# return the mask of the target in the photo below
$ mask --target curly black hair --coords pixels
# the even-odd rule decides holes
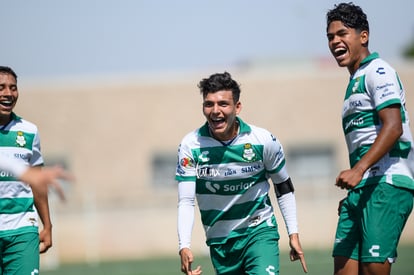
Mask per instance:
[[[0,66],[0,73],[3,73],[11,75],[17,80],[17,75],[13,70],[13,69],[7,66]]]
[[[329,10],[326,16],[327,20],[327,30],[331,22],[336,21],[341,21],[346,27],[355,29],[359,32],[364,31],[369,31],[369,24],[367,19],[367,15],[363,12],[362,8],[356,5],[351,2],[347,3],[342,3],[335,5],[333,9]]]
[[[230,73],[225,72],[223,73],[218,73],[214,74],[207,78],[202,79],[199,83],[198,86],[199,89],[204,98],[206,97],[208,93],[213,93],[224,90],[232,91],[233,96],[233,100],[235,103],[239,101],[241,91],[240,86],[236,81],[232,79]]]

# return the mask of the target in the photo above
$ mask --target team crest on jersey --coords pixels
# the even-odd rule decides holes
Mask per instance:
[[[184,157],[186,158],[182,158],[180,161],[181,166],[184,167],[194,167],[194,163],[192,159],[188,157]]]
[[[255,158],[256,154],[254,152],[251,144],[249,143],[247,143],[244,145],[243,158],[249,161],[251,161]]]
[[[360,77],[356,78],[356,79],[352,89],[352,93],[353,93],[357,92],[360,80]]]
[[[24,147],[26,144],[26,140],[23,134],[23,132],[19,131],[17,133],[16,142],[20,147]]]

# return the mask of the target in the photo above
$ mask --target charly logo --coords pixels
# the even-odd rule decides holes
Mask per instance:
[[[379,251],[377,251],[381,248],[380,247],[379,245],[371,245],[373,246],[369,249],[369,253],[374,257],[379,257],[380,255]]]
[[[253,160],[254,159],[256,155],[253,150],[252,145],[249,143],[247,143],[244,145],[243,158],[249,161]]]
[[[201,162],[207,162],[211,159],[208,157],[209,151],[204,151],[200,153],[202,154],[198,157]]]
[[[380,74],[381,75],[385,74],[385,70],[384,67],[378,67],[376,71],[376,73]]]
[[[19,131],[17,133],[16,142],[20,147],[24,147],[26,144],[26,140],[23,134],[23,132]]]

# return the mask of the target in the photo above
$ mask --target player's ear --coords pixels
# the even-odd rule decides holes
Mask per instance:
[[[242,108],[242,105],[240,101],[239,100],[236,104],[236,114],[238,115],[240,112]]]
[[[361,30],[360,37],[361,45],[366,46],[368,45],[369,37],[369,32],[367,30],[363,30],[362,32]]]

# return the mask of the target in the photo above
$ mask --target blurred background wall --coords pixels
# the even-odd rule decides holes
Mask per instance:
[[[76,177],[76,183],[65,184],[68,201],[62,204],[52,193],[51,201],[54,229],[54,247],[41,260],[51,265],[61,262],[85,261],[90,262],[129,258],[133,259],[164,255],[177,256],[176,215],[177,190],[174,178],[177,147],[184,135],[204,123],[201,108],[202,99],[197,88],[197,82],[216,71],[197,71],[188,73],[141,75],[88,79],[59,79],[52,81],[24,81],[20,86],[20,96],[16,112],[39,126],[43,153],[47,164],[59,163],[66,166]],[[348,159],[341,127],[340,115],[343,97],[349,73],[332,62],[321,60],[317,62],[289,64],[271,67],[255,66],[234,68],[230,73],[241,85],[242,118],[248,122],[269,129],[281,140],[287,155],[287,166],[296,188],[301,239],[305,248],[326,248],[332,245],[336,223],[338,200],[345,196],[345,192],[333,186],[338,170],[348,167]],[[414,65],[406,62],[396,66],[407,91],[407,104],[412,117],[414,110]],[[195,253],[207,253],[204,236],[197,213],[192,245]],[[275,203],[281,236],[281,249],[288,249],[286,228]],[[414,244],[414,222],[411,216],[401,242]]]

